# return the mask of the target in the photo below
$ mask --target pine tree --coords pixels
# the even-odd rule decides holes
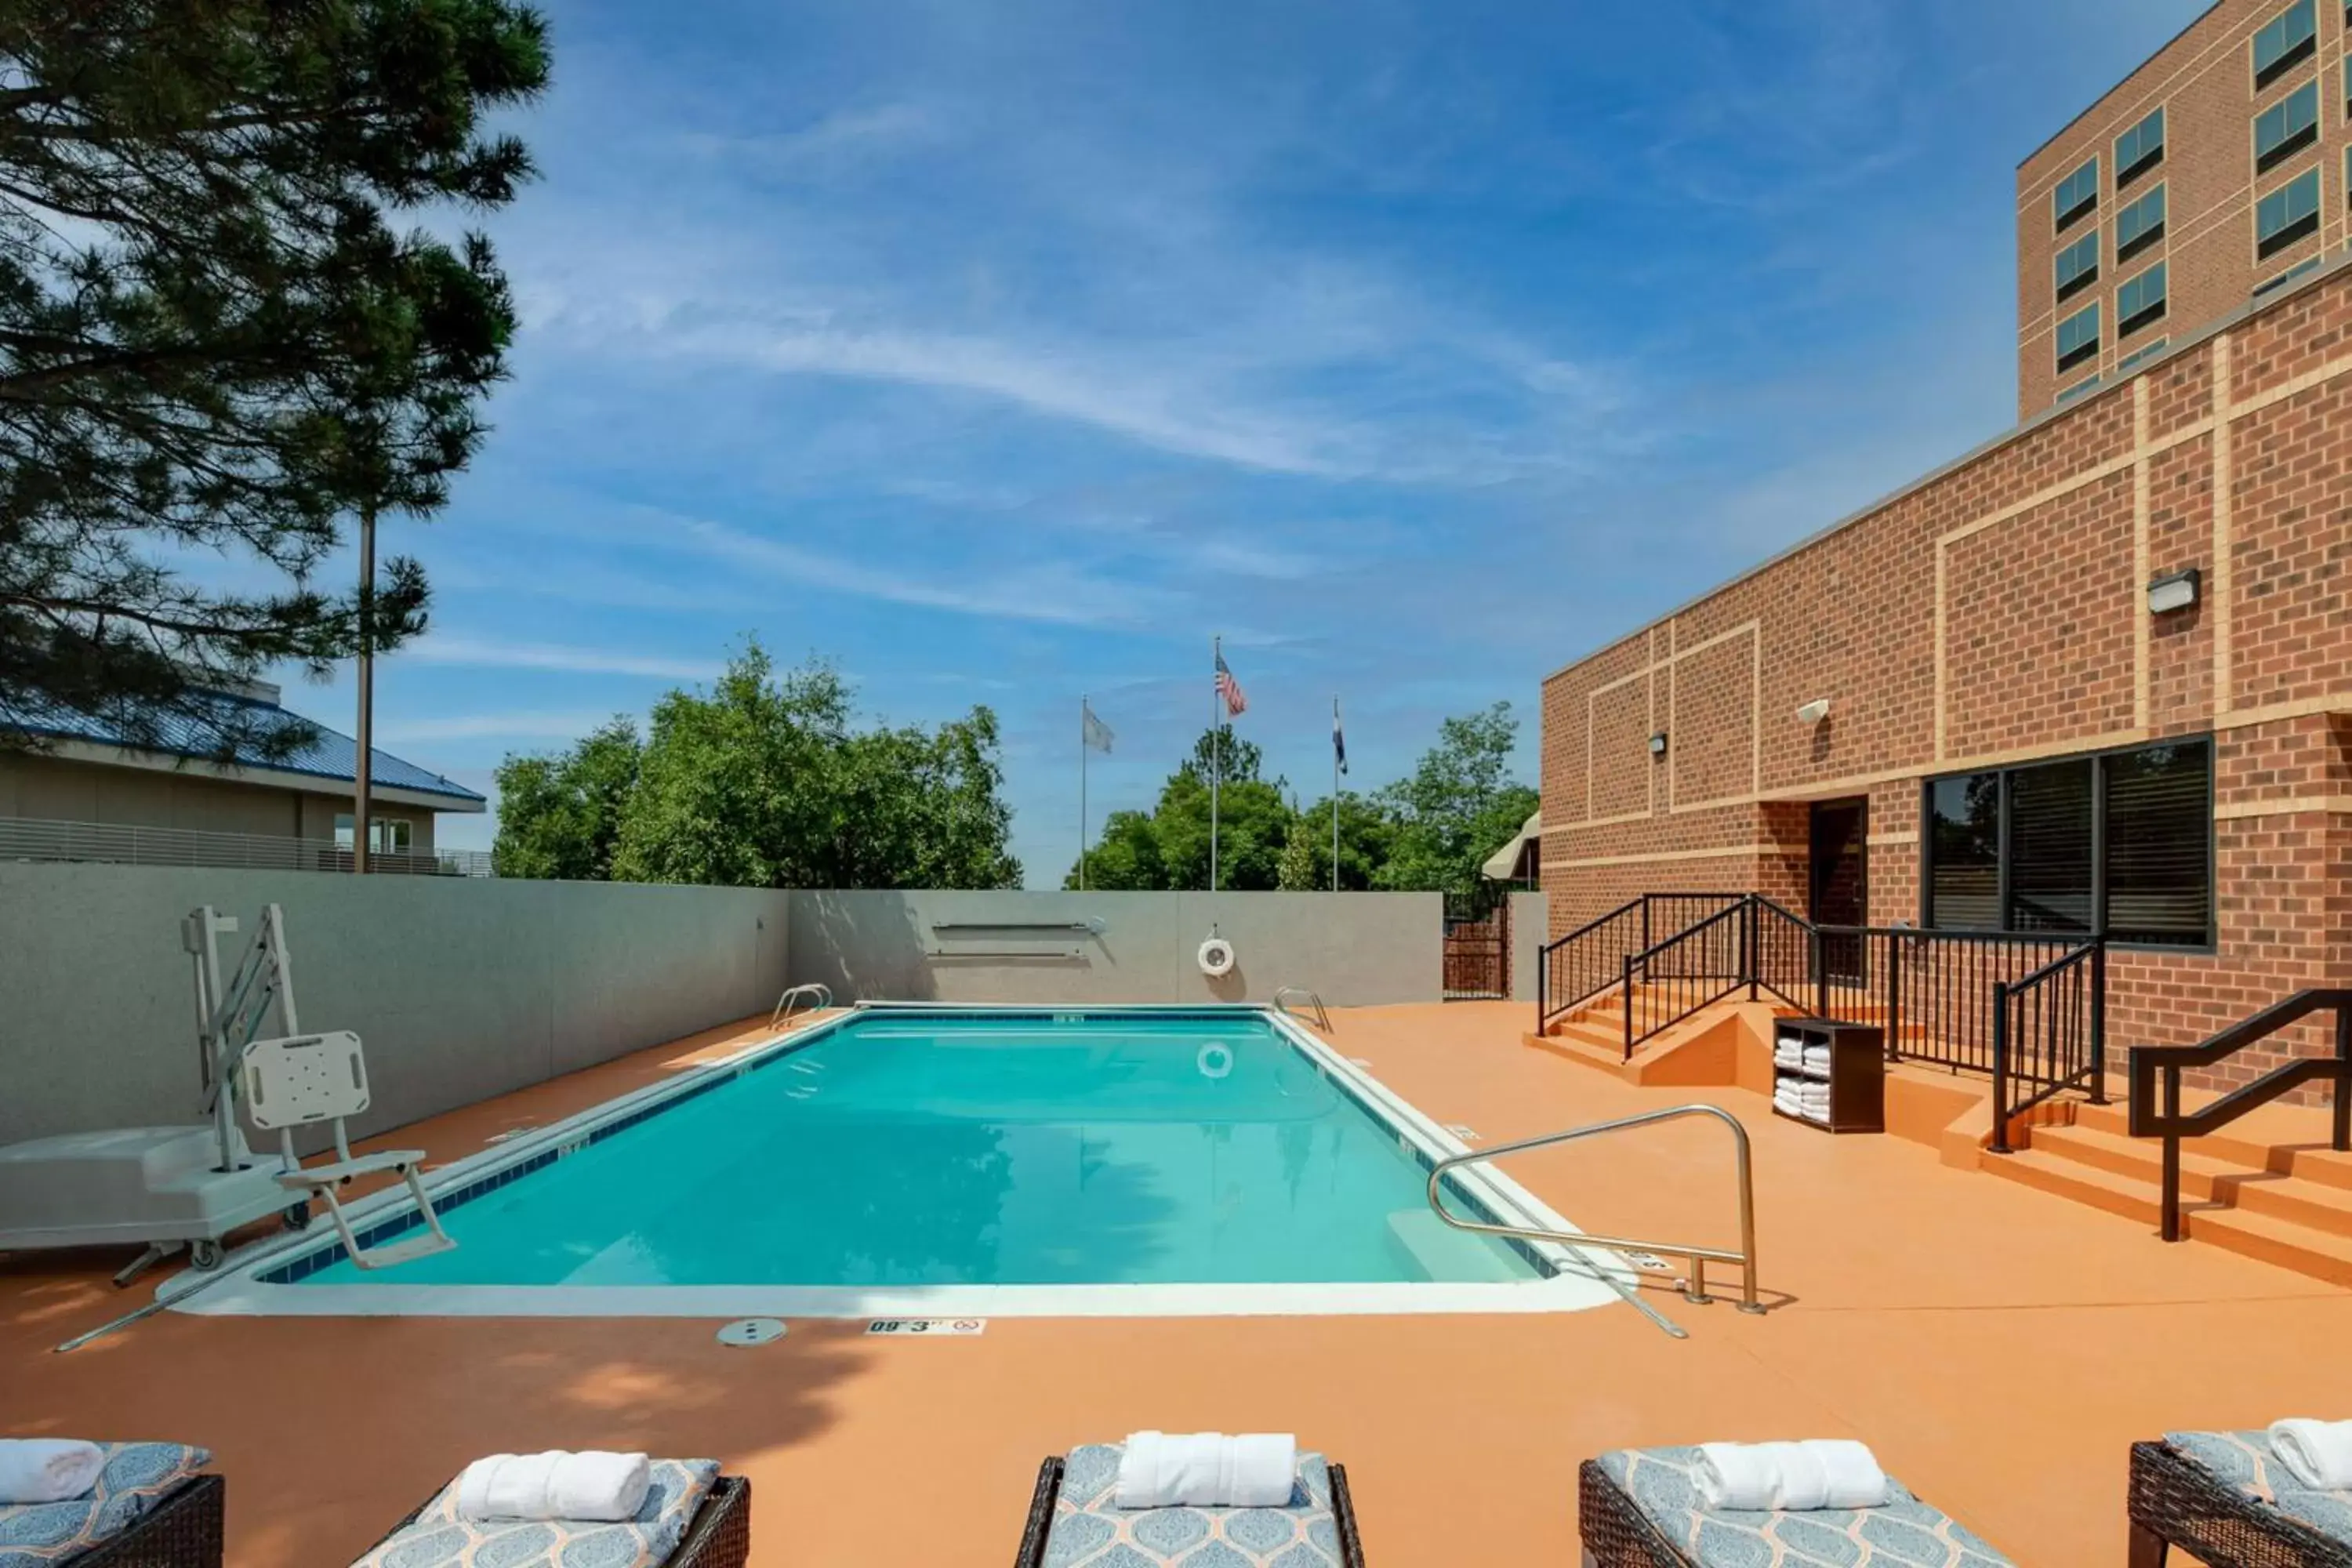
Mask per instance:
[[[548,79],[545,25],[533,9],[499,0],[0,0],[0,745],[64,713],[102,714],[132,731],[190,701],[189,668],[237,676],[280,659],[319,670],[359,644],[357,595],[323,592],[310,579],[357,510],[429,515],[485,435],[478,405],[503,371],[515,313],[488,242],[477,232],[444,240],[409,216],[436,203],[486,211],[506,205],[532,169],[520,142],[484,128],[488,113],[532,99]],[[387,562],[375,595],[375,646],[389,647],[422,627],[427,584],[415,561]],[[184,563],[212,555],[231,564],[211,583],[187,574]],[[257,564],[259,589],[223,587]]]

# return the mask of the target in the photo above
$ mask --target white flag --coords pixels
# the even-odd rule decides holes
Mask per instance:
[[[1088,748],[1108,753],[1113,750],[1113,731],[1092,712],[1090,705],[1082,701],[1082,729],[1084,744]]]

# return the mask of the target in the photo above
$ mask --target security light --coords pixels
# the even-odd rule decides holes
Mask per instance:
[[[1667,736],[1664,731],[1654,731],[1649,738],[1648,748],[1653,756],[1664,756],[1667,748]]]
[[[2147,607],[2150,615],[2161,615],[2187,608],[2197,603],[2200,589],[2200,574],[2199,568],[2191,568],[2156,577],[2147,585]]]
[[[1814,700],[1804,704],[1798,709],[1796,716],[1800,722],[1810,725],[1818,725],[1827,718],[1831,710],[1831,700],[1825,698]]]

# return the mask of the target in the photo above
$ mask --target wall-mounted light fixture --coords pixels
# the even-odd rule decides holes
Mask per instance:
[[[1797,710],[1796,717],[1801,723],[1811,725],[1818,725],[1827,719],[1831,710],[1831,700],[1825,698],[1814,700],[1804,704]]]
[[[2192,606],[2199,600],[2200,589],[2200,571],[2191,567],[2151,579],[2147,590],[2147,606],[2150,615],[2163,615]]]
[[[1667,733],[1662,730],[1652,733],[1648,741],[1648,749],[1653,757],[1662,757],[1667,750]]]

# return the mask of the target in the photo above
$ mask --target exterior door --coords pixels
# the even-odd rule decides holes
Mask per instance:
[[[1816,802],[1811,806],[1809,916],[1817,926],[1862,928],[1867,924],[1867,798]],[[1822,965],[1832,982],[1859,983],[1865,979],[1867,942],[1861,935],[1823,934]]]
[[[1445,1000],[1507,999],[1510,994],[1510,905],[1507,895],[1479,912],[1475,899],[1449,893],[1446,897],[1443,955],[1443,995]]]

